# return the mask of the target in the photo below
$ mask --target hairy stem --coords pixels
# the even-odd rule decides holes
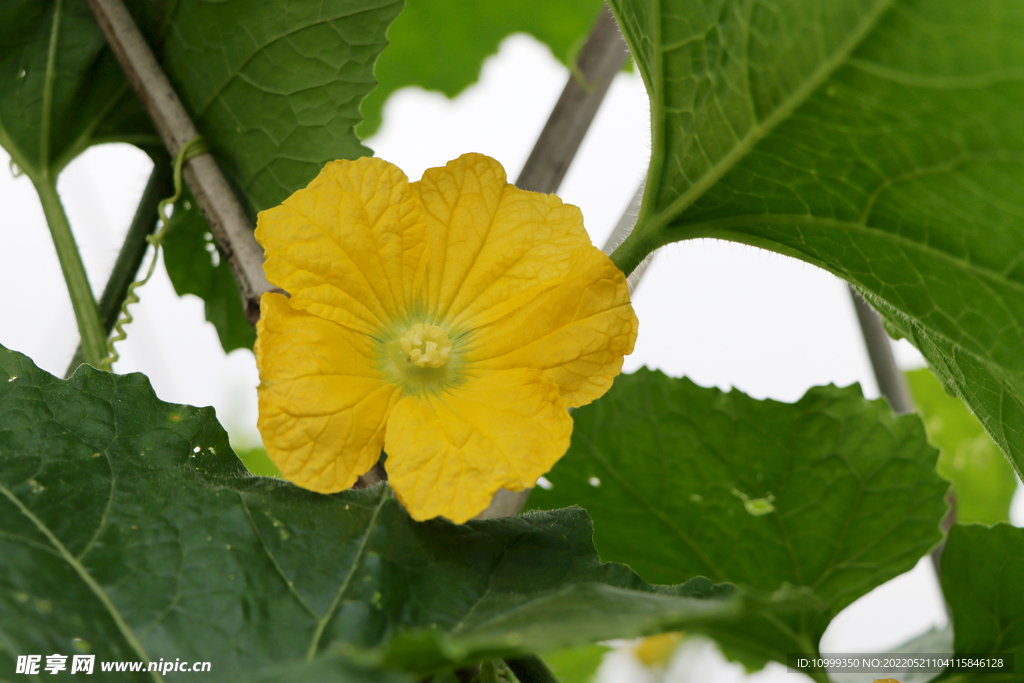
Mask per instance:
[[[103,330],[96,301],[87,277],[85,269],[66,214],[57,192],[55,182],[44,180],[40,182],[33,181],[39,195],[69,293],[80,333],[84,361],[97,368],[106,356],[106,335]]]
[[[112,271],[98,304],[99,315],[106,338],[111,332],[119,316],[130,285],[135,279],[149,245],[145,237],[153,232],[158,220],[157,207],[161,199],[172,194],[174,190],[171,181],[171,162],[165,155],[156,159],[153,171],[147,184]],[[69,377],[84,361],[84,350],[80,343],[66,372]]]

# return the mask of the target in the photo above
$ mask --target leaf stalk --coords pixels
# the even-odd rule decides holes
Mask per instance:
[[[97,368],[106,356],[106,335],[100,320],[99,310],[65,211],[54,182],[47,179],[37,181],[33,178],[35,188],[39,196],[68,289],[80,334],[84,361]]]

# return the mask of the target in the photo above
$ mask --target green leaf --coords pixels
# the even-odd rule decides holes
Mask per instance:
[[[950,531],[942,559],[941,584],[946,601],[950,609],[953,626],[955,652],[959,654],[999,655],[1014,654],[1015,675],[977,677],[985,681],[1019,680],[1024,670],[1024,530],[1007,524],[998,524],[992,527],[956,524]],[[973,680],[961,674],[950,680]]]
[[[142,111],[84,0],[6,0],[3,11],[4,19],[0,24],[0,143],[11,155],[13,162],[36,183],[54,183],[61,169],[88,146],[99,142],[126,141],[145,147],[160,143]]]
[[[118,376],[83,366],[66,382],[37,369],[27,357],[0,348],[0,558],[0,666],[8,666],[14,653],[67,652],[79,638],[100,661],[186,660],[211,662],[218,680],[240,679],[269,667],[372,649],[363,659],[424,673],[479,659],[576,645],[617,636],[632,636],[796,607],[807,597],[793,592],[760,599],[698,578],[676,587],[652,587],[623,565],[601,564],[591,543],[591,520],[579,508],[456,525],[443,521],[414,523],[385,486],[325,496],[300,489],[285,481],[250,475],[232,452],[212,410],[159,402],[142,374]]]
[[[413,683],[414,679],[410,676],[401,672],[385,670],[378,667],[354,661],[350,658],[339,654],[334,654],[317,658],[311,661],[297,661],[269,667],[255,673],[249,672],[235,679],[233,683]],[[190,677],[195,679],[196,675],[192,673]]]
[[[375,73],[381,84],[363,101],[362,110],[365,120],[359,127],[359,134],[365,138],[373,134],[380,125],[383,106],[392,93],[402,87],[417,86],[453,97],[478,79],[483,60],[497,51],[500,42],[512,33],[525,32],[549,46],[556,58],[565,61],[571,59],[571,53],[587,36],[602,7],[601,0],[509,0],[499,3],[470,0],[409,0],[404,10],[389,31],[390,47],[380,56]]]
[[[216,158],[228,168],[256,211],[275,206],[310,182],[329,160],[358,158],[372,153],[357,138],[353,129],[360,120],[359,103],[377,85],[372,72],[378,56],[387,44],[386,29],[402,9],[403,0],[293,0],[285,4],[248,0],[217,2],[181,0],[176,6],[162,51],[162,63],[202,133],[212,145]]]
[[[141,110],[89,10],[85,0],[8,0],[3,7],[3,20],[0,24],[0,144],[10,153],[12,170],[29,176],[39,196],[65,280],[82,340],[82,350],[85,361],[97,366],[105,358],[107,337],[85,269],[57,190],[57,175],[72,159],[90,145],[106,141],[130,141],[147,148],[158,142],[147,118],[138,116]]]
[[[252,349],[256,339],[255,329],[245,316],[244,307],[238,285],[234,278],[228,261],[221,256],[206,220],[196,208],[191,193],[185,190],[181,201],[176,204],[169,228],[162,241],[165,265],[169,277],[178,295],[192,294],[204,299],[206,319],[214,325],[225,353],[240,348]]]
[[[543,659],[560,683],[592,683],[605,654],[611,649],[603,645],[587,645],[587,646],[545,653]]]
[[[959,399],[946,393],[942,385],[928,369],[923,368],[905,373],[919,413],[922,417],[929,440],[941,449],[937,470],[942,477],[953,484],[956,495],[956,518],[960,524],[980,523],[987,524],[1009,521],[1009,507],[1017,486],[1016,478],[1009,464],[980,424]]]
[[[945,484],[934,472],[937,452],[927,444],[917,416],[894,416],[884,401],[864,401],[857,386],[812,388],[797,404],[755,400],[735,390],[725,393],[643,369],[634,375],[620,375],[605,397],[574,412],[575,429],[569,451],[548,476],[552,489],[535,489],[529,502],[538,507],[558,507],[571,500],[585,507],[594,519],[596,547],[604,559],[627,563],[649,582],[672,583],[697,574],[770,592],[786,584],[809,587],[824,603],[826,609],[763,619],[748,619],[704,629],[751,667],[771,658],[784,663],[789,652],[813,652],[830,619],[855,599],[909,568],[942,538],[937,527],[944,511]]]
[[[265,448],[261,446],[248,448],[240,448],[236,446],[234,449],[236,454],[243,463],[248,471],[253,474],[259,476],[265,476],[277,478],[283,478],[278,468],[269,457]]]
[[[636,229],[615,258],[628,272],[651,248],[682,239],[713,237],[746,243],[804,259],[849,280],[921,350],[931,365],[968,405],[1022,474],[1024,465],[1024,273],[1018,256],[1024,249],[1024,6],[1015,0],[929,0],[783,0],[769,5],[733,0],[691,4],[683,0],[611,0],[651,96],[653,150],[647,186]]]

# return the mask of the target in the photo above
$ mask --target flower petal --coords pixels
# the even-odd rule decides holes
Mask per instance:
[[[429,241],[429,263],[427,267],[427,308],[440,320],[445,319],[454,327],[467,318],[489,312],[497,316],[506,314],[548,287],[566,272],[569,255],[575,248],[591,244],[578,207],[563,204],[556,196],[520,190],[507,183],[505,172],[497,160],[478,154],[467,154],[441,168],[429,169],[412,188],[421,197]]]
[[[420,521],[442,516],[462,524],[486,508],[499,487],[520,490],[534,485],[538,477],[547,472],[568,448],[572,429],[572,421],[557,387],[536,371],[523,369],[489,374],[441,395],[405,396],[396,404],[389,419],[385,445],[389,482],[402,504],[413,518]]]
[[[337,324],[293,308],[287,298],[279,294],[269,293],[263,296],[255,352],[260,373],[258,426],[269,455],[287,479],[305,488],[324,493],[347,489],[377,462],[381,453],[387,416],[398,397],[396,387],[385,383],[372,364],[373,340]]]
[[[560,387],[561,393],[571,407],[586,405],[606,392],[621,369],[624,356],[632,352],[639,324],[630,304],[627,279],[605,254],[592,246],[573,250],[565,279],[507,317],[489,324],[480,325],[472,319],[468,326],[478,329],[466,350],[469,365],[477,369],[500,370],[527,367],[539,369]]]
[[[331,161],[307,187],[296,192],[280,206],[259,213],[256,236],[266,253],[265,271],[269,280],[291,294],[291,306],[370,334],[398,318],[403,318],[414,301],[416,274],[424,269],[425,227],[419,203],[403,172],[393,165],[376,158],[364,158],[354,161]]]

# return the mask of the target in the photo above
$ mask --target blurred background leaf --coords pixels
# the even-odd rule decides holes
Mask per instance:
[[[596,644],[544,653],[543,661],[551,668],[552,672],[561,683],[592,683],[605,654],[611,649],[607,646]]]
[[[940,448],[940,455],[937,467],[938,474],[951,483],[956,494],[956,517],[959,524],[1009,522],[1009,508],[1017,486],[1017,480],[1009,464],[985,430],[960,399],[947,393],[942,384],[929,369],[922,368],[905,373],[918,412],[922,418],[929,441]]]
[[[603,5],[602,0],[509,0],[499,3],[474,0],[406,0],[406,8],[388,31],[390,44],[378,60],[375,73],[380,85],[363,101],[362,112],[365,118],[357,131],[364,139],[374,134],[380,126],[383,107],[392,93],[403,87],[413,86],[440,92],[452,98],[477,80],[484,60],[497,51],[500,42],[509,35],[521,32],[529,34],[548,46],[557,60],[570,64],[575,52],[589,33]]]

